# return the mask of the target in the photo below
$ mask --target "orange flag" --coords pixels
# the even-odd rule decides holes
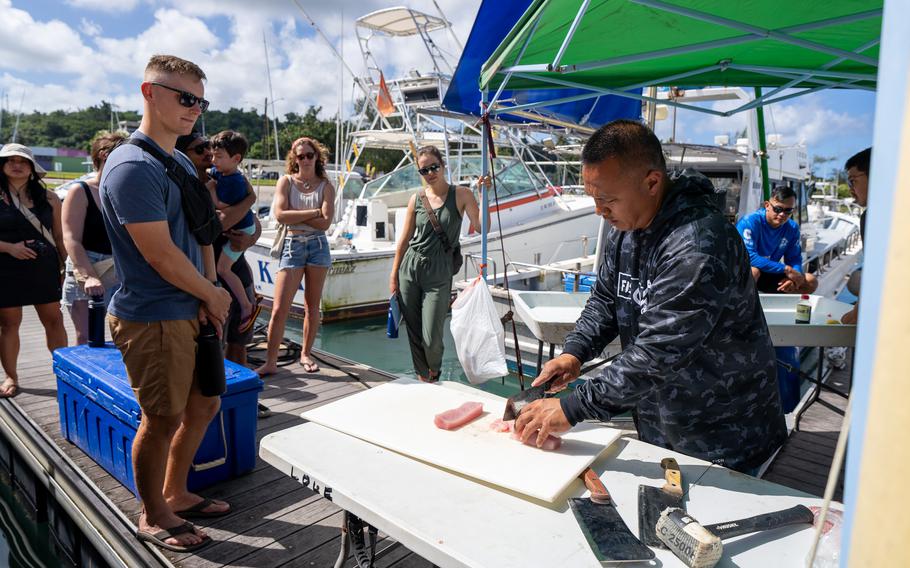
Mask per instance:
[[[391,96],[391,95],[384,79],[384,75],[380,71],[380,80],[379,91],[377,99],[377,107],[382,116],[387,116],[395,111]]]

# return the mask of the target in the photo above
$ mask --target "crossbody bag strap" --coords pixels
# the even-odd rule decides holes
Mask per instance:
[[[13,203],[17,209],[41,235],[52,247],[56,248],[55,240],[52,234],[28,208],[23,208],[18,197],[14,192],[10,191],[9,193]]]
[[[437,217],[426,195],[425,190],[421,189],[417,192],[435,232],[439,237],[443,244],[445,251],[449,252],[452,248],[446,235],[440,225]]]

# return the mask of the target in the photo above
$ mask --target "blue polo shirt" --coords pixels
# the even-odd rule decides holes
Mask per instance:
[[[752,266],[766,273],[777,274],[784,274],[786,265],[801,273],[802,259],[801,255],[800,232],[799,227],[795,221],[788,219],[784,224],[777,228],[771,227],[767,221],[765,207],[742,218],[737,224],[737,229],[743,239]]]
[[[181,188],[168,177],[162,163],[133,144],[123,144],[111,152],[106,162],[100,183],[100,194],[106,230],[110,239],[117,273],[122,284],[111,300],[109,312],[119,318],[132,321],[190,320],[198,318],[199,300],[164,280],[140,253],[124,225],[166,220],[172,241],[187,257],[199,272],[205,274],[201,247],[190,233],[181,204]],[[176,150],[172,156],[195,177],[196,171],[191,160]],[[131,136],[158,146],[151,138],[138,131]]]

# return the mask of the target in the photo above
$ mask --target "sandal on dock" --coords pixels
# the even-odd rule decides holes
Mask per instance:
[[[182,511],[174,511],[174,514],[182,518],[212,518],[221,517],[229,514],[233,511],[230,506],[225,510],[207,511],[206,509],[217,503],[213,499],[205,498],[199,502],[192,506]]]
[[[260,302],[263,296],[257,295],[256,294],[255,303],[251,312],[247,319],[242,321],[238,326],[238,333],[246,333],[256,322],[262,310],[262,306]]]
[[[190,545],[174,545],[164,542],[167,538],[177,537],[182,534],[192,533],[195,534],[195,526],[188,522],[170,529],[166,529],[153,533],[147,531],[137,530],[136,535],[137,539],[174,552],[183,553],[192,552],[210,544],[212,540],[209,536],[205,536],[201,542]]]

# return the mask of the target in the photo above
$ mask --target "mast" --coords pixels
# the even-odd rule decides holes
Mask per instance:
[[[263,41],[265,52],[265,58],[267,70],[269,93],[269,97],[272,101],[272,120],[275,139],[275,144],[276,160],[280,160],[280,156],[278,136],[277,116],[276,103],[272,87],[268,49],[266,38],[265,30],[263,30]],[[266,103],[266,118],[268,121],[268,111],[267,100]]]

